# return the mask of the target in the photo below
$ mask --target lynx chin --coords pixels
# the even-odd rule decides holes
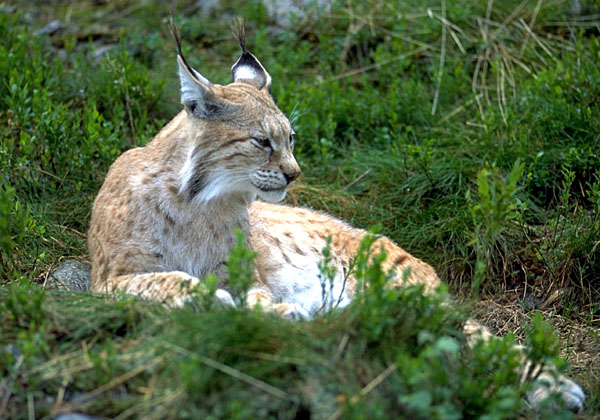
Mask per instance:
[[[270,95],[271,77],[260,62],[246,47],[243,26],[238,25],[236,33],[242,54],[232,68],[233,82],[227,85],[214,84],[188,64],[183,55],[177,30],[173,29],[178,48],[177,60],[183,108],[146,146],[127,151],[113,163],[94,202],[88,239],[92,268],[92,290],[108,293],[123,292],[177,307],[191,303],[203,277],[212,272],[221,280],[215,297],[227,306],[235,304],[227,289],[226,259],[235,243],[235,228],[243,231],[248,239],[248,246],[258,253],[254,269],[254,281],[248,292],[247,303],[292,319],[309,318],[322,308],[349,305],[357,291],[357,279],[344,275],[366,232],[321,212],[278,204],[284,197],[288,186],[300,176],[300,168],[294,156],[294,129]],[[373,249],[384,249],[387,255],[383,269],[397,273],[389,285],[423,284],[425,292],[431,292],[441,283],[432,267],[409,254],[386,237],[380,237]],[[536,407],[552,393],[560,394],[568,407],[575,411],[582,409],[585,396],[580,387],[565,377],[556,374],[553,366],[537,367],[537,378],[547,384],[533,389],[527,399]],[[324,295],[318,266],[328,237],[331,237],[331,260],[338,273]],[[465,324],[465,332],[473,337],[490,338],[490,333],[474,320]],[[523,357],[523,372],[531,373],[530,363]],[[410,267],[409,276],[403,280],[403,272]]]

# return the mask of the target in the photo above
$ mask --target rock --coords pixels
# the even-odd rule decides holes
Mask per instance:
[[[55,271],[49,276],[45,288],[52,289],[74,291],[82,291],[89,290],[91,279],[91,270],[89,265],[77,260],[64,260],[59,265]]]
[[[99,418],[86,415],[87,414],[73,413],[66,413],[58,415],[53,419],[55,420],[99,420]]]
[[[216,11],[220,8],[220,0],[197,0],[194,5],[194,6],[198,11],[201,16],[208,16]]]
[[[270,17],[275,21],[277,25],[283,28],[291,29],[294,24],[308,20],[315,16],[320,16],[330,12],[332,0],[263,0],[263,3]]]
[[[60,21],[59,20],[55,20],[50,22],[46,25],[33,33],[37,35],[44,34],[46,34],[50,36],[57,34],[61,32],[65,29],[65,25]]]

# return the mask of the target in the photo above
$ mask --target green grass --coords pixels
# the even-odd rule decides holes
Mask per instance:
[[[341,408],[341,418],[386,418],[393,409],[401,417],[475,418],[482,413],[509,418],[524,409],[509,368],[498,370],[499,379],[481,366],[511,362],[506,343],[456,353],[458,319],[431,298],[419,298],[414,291],[392,293],[390,306],[375,299],[310,323],[292,324],[251,312],[203,311],[167,311],[147,303],[39,291],[47,274],[64,257],[86,258],[85,238],[92,201],[111,162],[126,149],[146,143],[179,109],[174,46],[164,22],[171,11],[181,28],[185,51],[192,65],[216,83],[227,83],[239,50],[228,31],[233,16],[243,15],[247,20],[248,44],[273,76],[273,93],[283,111],[294,116],[298,157],[304,176],[290,194],[290,201],[323,210],[363,227],[380,224],[384,233],[412,253],[432,264],[454,293],[510,303],[528,319],[525,301],[531,297],[550,321],[556,313],[577,324],[575,339],[560,343],[563,355],[579,352],[571,361],[590,398],[585,416],[593,417],[600,403],[600,373],[597,367],[600,261],[600,40],[595,22],[578,17],[578,25],[566,25],[568,3],[563,1],[531,2],[388,2],[374,0],[367,2],[341,2],[328,12],[287,28],[278,28],[258,2],[246,2],[241,7],[225,0],[211,16],[203,16],[190,0],[171,10],[153,3],[59,3],[52,9],[28,2],[2,6],[0,13],[0,263],[2,314],[0,365],[4,382],[0,382],[0,418],[4,409],[2,395],[9,395],[10,415],[27,418],[27,407],[34,407],[37,418],[52,412],[56,399],[99,415],[144,417],[287,418],[326,418]],[[67,22],[63,32],[50,36],[33,34],[52,18]],[[394,363],[398,367],[366,396],[359,398],[360,390]],[[276,388],[270,392],[216,366],[228,366]],[[441,353],[452,361],[441,367],[432,362]],[[102,44],[113,48],[97,59],[94,54]],[[590,345],[576,346],[587,337],[596,337]],[[390,336],[370,336],[383,328]],[[559,297],[545,306],[548,295]]]

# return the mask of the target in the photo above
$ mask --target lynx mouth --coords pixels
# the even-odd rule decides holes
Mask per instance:
[[[257,185],[257,187],[260,191],[269,193],[274,192],[282,192],[286,191],[287,187],[276,188],[272,188],[258,187]]]
[[[266,188],[257,186],[258,196],[263,200],[269,202],[276,203],[282,201],[285,196],[287,191],[287,187],[279,188]]]

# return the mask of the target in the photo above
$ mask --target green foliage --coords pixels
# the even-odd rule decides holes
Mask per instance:
[[[27,246],[26,237],[34,236],[43,234],[44,230],[43,226],[38,226],[32,217],[30,209],[16,198],[16,193],[14,188],[7,184],[0,182],[0,276],[5,275],[15,275],[18,265],[19,259],[24,258],[24,249]],[[34,255],[33,257],[43,258],[43,254]]]
[[[258,253],[251,251],[247,246],[246,236],[240,231],[236,229],[235,233],[236,239],[236,243],[228,257],[226,263],[227,270],[229,277],[228,285],[237,305],[242,306],[246,305],[247,292],[251,284],[254,280],[254,263],[253,263]]]
[[[471,211],[475,228],[473,243],[477,254],[476,266],[472,286],[472,291],[477,293],[485,277],[487,269],[490,265],[494,248],[503,231],[508,229],[510,223],[518,222],[525,206],[517,200],[518,184],[524,169],[524,165],[516,161],[506,181],[484,169],[480,170],[477,176],[478,197],[476,203],[471,205]],[[470,201],[470,194],[468,190],[466,198]]]
[[[517,384],[520,356],[511,337],[480,341],[470,348],[460,332],[464,319],[458,310],[449,310],[445,291],[425,296],[420,286],[397,289],[383,287],[387,276],[380,268],[384,257],[370,258],[370,237],[356,258],[356,274],[367,287],[352,305],[311,322],[293,323],[260,311],[223,309],[197,312],[192,308],[170,310],[130,298],[120,301],[44,292],[32,284],[0,289],[0,306],[2,310],[2,337],[11,341],[11,347],[0,347],[0,372],[4,376],[18,374],[22,380],[12,384],[10,418],[26,418],[28,410],[18,410],[33,400],[37,416],[47,415],[53,407],[43,395],[55,395],[61,389],[69,389],[64,401],[79,411],[110,417],[126,412],[138,418],[287,418],[308,414],[313,418],[388,418],[391,412],[400,418],[469,418],[508,419],[525,410],[523,396],[527,386]],[[556,355],[556,347],[547,326],[536,319],[532,324],[530,356],[542,361]],[[243,238],[239,237],[237,254],[249,256],[251,252],[242,250]],[[32,383],[45,391],[30,393]]]
[[[526,343],[527,355],[528,359],[537,364],[545,364],[550,361],[555,363],[558,355],[558,342],[551,326],[543,321],[542,315],[538,313],[533,317],[529,326],[528,339]]]

